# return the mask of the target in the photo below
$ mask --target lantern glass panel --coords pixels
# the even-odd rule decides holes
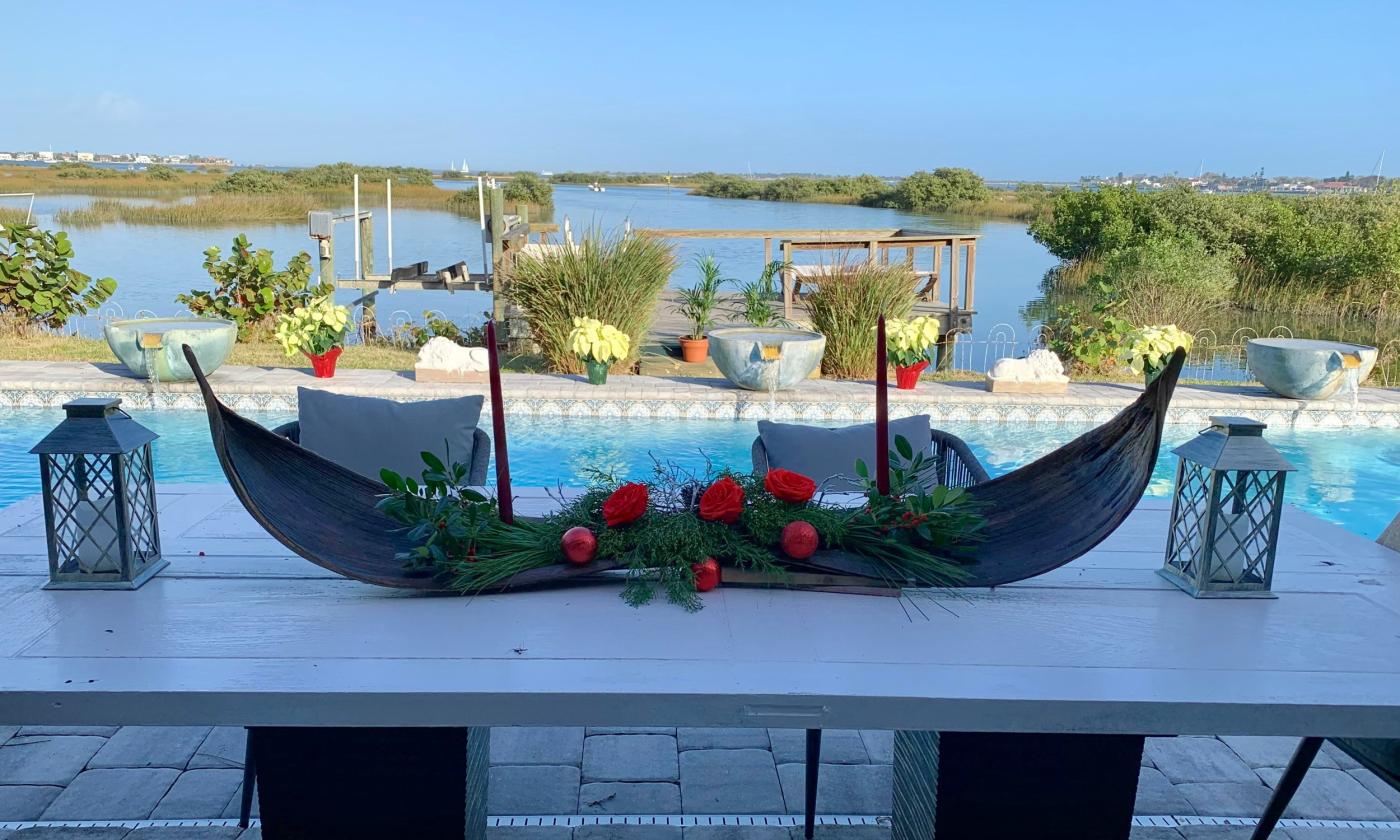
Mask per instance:
[[[159,539],[155,506],[154,477],[152,459],[152,447],[148,445],[121,456],[123,463],[122,475],[126,488],[127,512],[131,540],[130,547],[132,563],[138,570],[160,555]]]
[[[1197,580],[1198,570],[1204,562],[1208,512],[1211,495],[1210,471],[1203,466],[1183,459],[1178,465],[1177,489],[1167,565],[1186,580]]]
[[[1215,507],[1214,538],[1209,581],[1215,583],[1265,585],[1268,580],[1268,562],[1271,558],[1270,545],[1276,519],[1274,497],[1281,489],[1284,472],[1228,471],[1219,474],[1218,502]]]
[[[122,524],[117,498],[117,466],[119,455],[61,453],[48,456],[53,510],[53,537],[58,573],[66,574],[119,574],[122,570]]]

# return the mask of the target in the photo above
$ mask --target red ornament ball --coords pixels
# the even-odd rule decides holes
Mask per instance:
[[[815,528],[809,522],[799,520],[788,523],[783,529],[780,542],[783,552],[793,559],[803,560],[813,556],[819,545],[819,537]]]
[[[568,562],[575,565],[583,565],[592,561],[595,557],[597,546],[597,540],[595,536],[588,528],[581,526],[576,526],[567,530],[563,535],[561,542],[563,552]]]
[[[695,587],[698,592],[707,592],[717,587],[721,581],[721,571],[718,562],[713,558],[708,558],[698,563],[692,564],[692,570],[695,581]]]

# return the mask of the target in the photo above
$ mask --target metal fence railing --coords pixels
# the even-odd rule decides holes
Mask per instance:
[[[1209,328],[1197,332],[1182,375],[1184,379],[1222,383],[1240,383],[1253,381],[1247,367],[1246,348],[1249,339],[1264,337],[1294,337],[1293,329],[1279,325],[1262,334],[1251,328],[1239,328],[1224,338]],[[999,323],[979,335],[967,330],[954,330],[950,368],[963,371],[986,372],[1000,359],[1024,357],[1034,350],[1046,348],[1051,344],[1052,334],[1046,326],[1036,326],[1021,333],[1009,323]],[[378,318],[376,339],[406,346],[410,344],[409,334],[412,329],[425,327],[430,320],[454,321],[450,316],[439,310],[428,310],[415,313],[400,309]],[[128,316],[119,304],[108,302],[97,312],[70,320],[65,327],[49,331],[57,334],[101,339],[103,325],[116,319],[159,317],[152,310],[140,309]],[[1400,387],[1400,339],[1392,339],[1379,347],[1378,360],[1367,384],[1383,387]],[[357,345],[365,342],[359,309],[353,309],[347,343]],[[185,317],[192,313],[182,308],[169,317]]]

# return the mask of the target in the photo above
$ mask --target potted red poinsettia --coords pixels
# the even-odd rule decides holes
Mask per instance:
[[[920,316],[911,320],[889,319],[886,324],[888,356],[896,371],[897,389],[910,390],[915,388],[921,374],[930,365],[930,353],[937,341],[939,333],[939,324],[936,319],[925,316]]]
[[[311,360],[316,378],[332,378],[335,373],[336,362],[341,353],[349,325],[349,308],[336,304],[330,295],[306,302],[289,313],[278,315],[275,336],[289,358],[301,353]]]

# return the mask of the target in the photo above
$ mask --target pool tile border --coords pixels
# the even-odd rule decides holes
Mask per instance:
[[[768,419],[808,423],[847,423],[873,420],[872,385],[865,382],[811,380],[799,390],[772,395],[743,391],[716,380],[615,375],[605,387],[589,386],[580,377],[510,373],[506,378],[506,410],[514,416],[533,417],[736,420]],[[1112,417],[1140,391],[1132,385],[1109,383],[1076,383],[1062,396],[994,395],[981,390],[977,383],[924,383],[914,392],[890,391],[892,417],[927,413],[938,423],[1101,423]],[[1349,399],[1309,403],[1272,396],[1257,386],[1179,386],[1168,421],[1203,426],[1213,414],[1245,414],[1277,427],[1305,429],[1352,428],[1400,428],[1400,389],[1363,389],[1355,409]],[[78,396],[119,395],[132,410],[203,410],[203,402],[193,383],[166,383],[152,390],[145,381],[116,373],[109,364],[0,362],[0,408],[56,408]],[[237,411],[296,412],[298,386],[411,401],[485,393],[483,384],[421,384],[395,371],[347,370],[331,380],[316,380],[300,370],[225,367],[210,377],[222,400]]]

